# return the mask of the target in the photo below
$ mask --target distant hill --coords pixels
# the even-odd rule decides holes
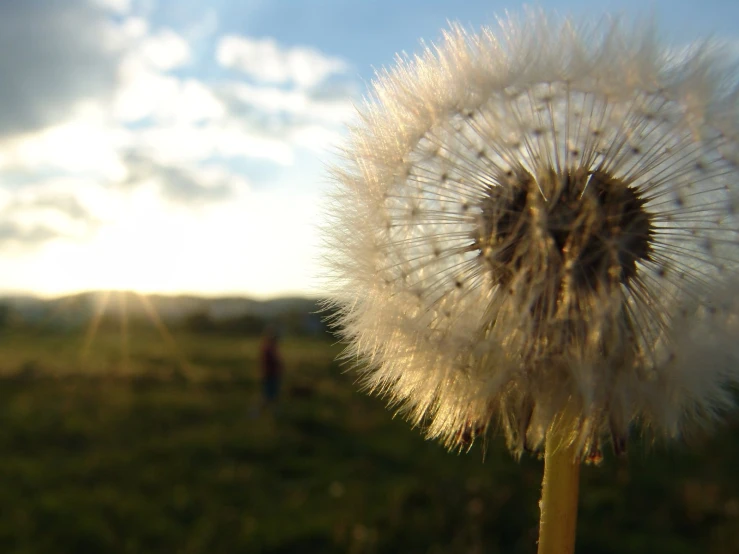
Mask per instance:
[[[251,321],[251,328],[258,328],[260,324],[276,323],[283,327],[310,333],[322,332],[325,327],[322,322],[320,299],[297,297],[286,297],[267,300],[257,300],[245,297],[202,297],[190,295],[164,295],[158,294],[144,295],[128,291],[93,291],[49,299],[25,295],[12,295],[0,296],[0,325],[8,321],[23,324],[57,327],[79,326],[88,323],[97,313],[107,320],[120,320],[124,315],[129,322],[148,320],[152,311],[168,325],[177,327],[198,319],[205,327],[218,328],[238,322]]]

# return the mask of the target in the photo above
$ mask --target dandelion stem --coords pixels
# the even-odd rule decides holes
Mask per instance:
[[[580,464],[577,449],[563,444],[558,433],[549,432],[547,436],[545,447],[545,460],[542,492],[538,554],[570,554],[574,552],[577,518]]]

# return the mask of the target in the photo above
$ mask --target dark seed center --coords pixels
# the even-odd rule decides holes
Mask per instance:
[[[545,271],[549,283],[560,293],[565,287],[578,294],[600,291],[605,287],[627,285],[637,275],[637,261],[650,259],[653,226],[651,216],[645,208],[645,201],[635,188],[603,171],[573,171],[562,174],[550,172],[536,179],[528,172],[518,171],[503,185],[490,187],[480,206],[482,214],[475,242],[481,255],[491,267],[494,279],[500,286],[507,286],[516,276],[534,280],[542,278],[541,272]]]

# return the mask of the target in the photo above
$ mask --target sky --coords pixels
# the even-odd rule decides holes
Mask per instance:
[[[522,11],[523,3],[473,0],[26,0],[0,3],[0,292],[53,296],[88,290],[129,290],[175,294],[242,295],[265,298],[287,295],[321,295],[318,231],[325,195],[332,185],[325,166],[336,161],[336,149],[378,69],[392,66],[396,54],[420,52],[420,41],[435,42],[451,20],[473,28],[494,24],[497,17]],[[734,0],[692,0],[614,1],[556,0],[535,4],[556,14],[599,19],[609,13],[654,18],[666,43],[679,47],[708,36],[739,45],[739,3]]]

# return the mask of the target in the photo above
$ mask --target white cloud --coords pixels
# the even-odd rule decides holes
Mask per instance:
[[[166,119],[175,122],[195,122],[219,116],[223,113],[222,105],[206,86],[194,79],[181,79],[168,74],[170,70],[181,67],[189,62],[191,55],[189,44],[183,37],[168,28],[151,35],[146,21],[136,18],[129,18],[123,25],[126,34],[133,45],[119,67],[119,86],[113,101],[113,115],[118,121],[135,122],[149,117],[160,120]]]
[[[186,40],[172,30],[166,29],[154,35],[148,36],[143,40],[139,46],[137,55],[154,68],[165,71],[180,67],[185,64],[190,60],[190,49]]]
[[[319,125],[308,125],[294,129],[290,134],[290,140],[296,145],[318,153],[322,153],[331,148],[336,147],[340,144],[342,135],[338,132]]]
[[[0,143],[0,169],[22,169],[26,168],[35,170],[54,169],[72,173],[91,173],[113,179],[122,175],[122,167],[117,151],[128,142],[130,133],[124,129],[111,127],[95,106],[91,106],[89,110],[79,110],[77,117],[73,117],[67,122],[48,127],[42,130],[11,137]]]
[[[117,120],[124,122],[135,122],[150,117],[161,123],[165,121],[175,124],[194,123],[218,118],[224,115],[225,109],[222,103],[208,87],[195,79],[181,79],[154,71],[144,66],[132,64],[128,66],[126,76],[114,99],[112,113]]]
[[[138,41],[144,39],[149,32],[149,24],[145,18],[134,16],[130,16],[123,21],[120,27],[121,35],[127,42],[127,47],[135,43],[131,41]]]
[[[330,123],[337,124],[345,123],[355,112],[351,97],[347,96],[323,100],[315,98],[304,90],[285,90],[273,87],[256,86],[242,83],[232,84],[225,88],[224,93],[232,99],[261,110],[272,112],[284,112]]]
[[[0,236],[0,247],[16,242],[28,247],[30,242],[34,246],[40,246],[42,243],[60,238],[76,240],[83,240],[89,237],[90,232],[95,230],[94,218],[85,219],[72,217],[65,210],[61,202],[71,200],[68,198],[50,198],[58,205],[44,204],[31,204],[18,207],[14,206],[12,215],[4,211],[2,221],[4,225],[2,236]]]
[[[281,165],[292,165],[294,157],[293,149],[284,140],[268,138],[261,134],[249,132],[234,122],[225,121],[197,126],[190,125],[156,126],[144,128],[137,132],[137,144],[156,159],[164,163],[177,163],[206,160],[214,156],[225,157],[241,157],[266,159]]]
[[[143,154],[133,151],[124,156],[128,172],[126,184],[132,186],[154,185],[166,199],[181,205],[200,208],[205,205],[229,199],[238,191],[244,192],[248,187],[246,179],[215,165],[203,166],[191,164],[173,165],[160,163]]]
[[[35,252],[39,249],[59,239],[70,241],[84,241],[96,230],[100,222],[90,211],[80,197],[77,183],[63,183],[63,180],[54,179],[41,183],[36,183],[13,194],[5,194],[0,201],[0,248],[5,256],[16,254],[22,254],[30,249]]]
[[[108,10],[115,14],[122,15],[126,14],[130,12],[132,7],[132,3],[131,0],[92,0],[92,4],[97,5],[104,9]]]
[[[113,114],[116,119],[125,122],[135,122],[165,111],[171,111],[170,100],[179,93],[179,80],[152,70],[141,64],[134,61],[130,61],[121,68],[122,84],[116,94],[113,105]]]
[[[348,64],[342,59],[325,55],[314,49],[306,47],[283,48],[272,39],[255,39],[247,37],[228,35],[220,39],[217,49],[216,56],[218,63],[225,67],[239,70],[260,81],[271,83],[293,83],[300,87],[312,87],[320,83],[332,74],[343,73],[348,69]]]
[[[170,109],[170,115],[176,123],[185,122],[197,122],[219,118],[225,115],[225,108],[222,103],[216,96],[211,89],[200,82],[192,79],[180,80],[177,96],[171,98]]]

